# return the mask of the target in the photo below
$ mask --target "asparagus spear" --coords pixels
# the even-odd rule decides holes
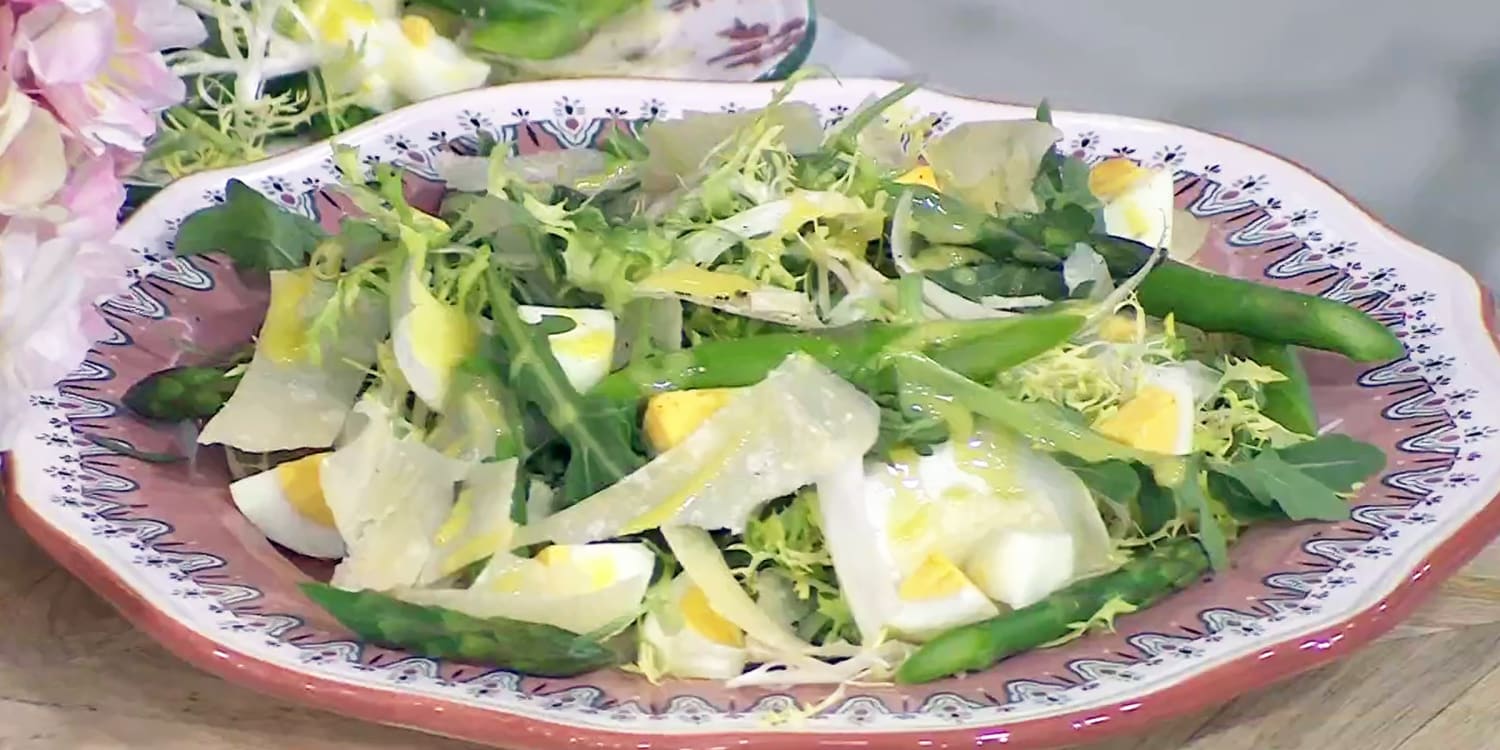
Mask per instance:
[[[498,618],[482,619],[448,609],[411,604],[373,591],[349,592],[319,583],[302,584],[302,591],[365,641],[405,649],[424,656],[490,664],[529,675],[555,677],[571,676],[616,664],[617,654],[596,640],[549,625]]]

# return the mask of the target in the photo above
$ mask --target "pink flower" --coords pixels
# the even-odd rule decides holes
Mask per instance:
[[[198,44],[207,35],[196,14],[171,0],[115,0],[106,4],[92,0],[43,0],[30,5],[16,20],[13,46],[7,51],[0,48],[0,60],[8,60],[18,78],[57,115],[60,122],[95,154],[102,154],[110,147],[141,153],[156,127],[155,114],[181,101],[186,93],[182,81],[170,72],[160,52],[165,49]]]
[[[11,214],[36,210],[53,198],[64,183],[67,173],[62,128],[51,113],[37,105],[0,68],[0,214]],[[0,8],[0,33],[3,33],[5,11]]]
[[[111,236],[117,228],[117,217],[126,197],[126,191],[121,176],[133,171],[137,161],[132,154],[116,148],[110,148],[102,155],[79,154],[68,160],[75,165],[56,197],[56,204],[68,212],[72,219],[68,227],[70,231],[79,232],[88,237],[103,238]],[[80,152],[84,149],[75,146],[72,150]]]
[[[76,227],[52,222],[43,216],[62,212],[44,211],[29,218],[9,218],[0,227],[0,304],[0,451],[10,449],[30,392],[50,386],[77,366],[91,341],[107,329],[95,304],[124,287],[131,258],[126,250],[106,242],[83,238]]]

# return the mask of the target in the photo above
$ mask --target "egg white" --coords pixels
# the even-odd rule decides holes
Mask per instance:
[[[299,508],[299,504],[324,504],[319,478],[322,463],[327,454],[321,453],[295,460],[266,471],[243,478],[230,484],[231,497],[239,511],[270,540],[297,553],[311,557],[337,559],[345,556],[345,544],[336,527],[311,516]]]
[[[1175,190],[1173,172],[1169,169],[1141,170],[1141,177],[1117,197],[1105,203],[1102,210],[1106,231],[1111,235],[1137,241],[1152,247],[1165,247],[1172,239],[1175,204]]]
[[[646,614],[642,621],[640,635],[643,647],[654,650],[652,662],[663,674],[688,678],[731,679],[743,673],[748,658],[742,631],[711,610],[704,612],[706,604],[688,576],[680,574],[669,586],[665,603]],[[732,634],[731,642],[726,643],[725,634]]]
[[[617,323],[614,315],[607,310],[586,308],[562,308],[522,305],[519,309],[522,319],[529,323],[539,323],[546,317],[563,317],[575,322],[571,330],[549,336],[548,340],[553,354],[573,387],[580,392],[586,392],[610,373],[615,343]]]

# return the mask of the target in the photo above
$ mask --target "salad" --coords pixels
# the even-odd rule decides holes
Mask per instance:
[[[1385,465],[1382,452],[1318,422],[1297,348],[1321,349],[1370,363],[1404,355],[1398,338],[1364,313],[1336,302],[1217,275],[1192,264],[1207,227],[1173,207],[1173,174],[1113,158],[1092,165],[1062,153],[1045,103],[1034,119],[965,123],[940,134],[903,104],[911,86],[868,102],[825,132],[813,107],[789,100],[790,84],[763,110],[698,114],[609,133],[598,148],[526,155],[445,153],[437,164],[449,188],[439,205],[413,205],[399,169],[335,148],[350,215],[332,232],[231,180],[225,201],[186,218],[175,241],[178,254],[225,253],[243,273],[269,277],[270,303],[254,343],[220,362],[159,372],[133,386],[124,401],[144,417],[200,426],[196,441],[276,463],[230,485],[236,507],[273,542],[299,555],[338,561],[329,583],[306,583],[305,593],[363,639],[420,653],[556,677],[617,665],[647,676],[725,680],[729,685],[932,681],[1100,630],[1227,565],[1237,536],[1254,524],[1345,519],[1351,494]]]
[[[182,0],[205,20],[210,39],[198,48],[172,52],[168,61],[173,72],[187,81],[188,101],[165,114],[161,132],[139,174],[138,194],[193,172],[254,162],[302,139],[327,137],[406,104],[504,81],[591,75],[667,73],[680,66],[684,52],[668,45],[680,17],[644,0]]]

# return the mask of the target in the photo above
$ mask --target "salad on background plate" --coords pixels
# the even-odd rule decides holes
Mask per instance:
[[[1383,452],[1318,421],[1297,349],[1318,349],[1373,363],[1402,356],[1401,341],[1369,316],[1342,303],[1213,274],[1192,264],[1207,227],[1173,206],[1173,174],[1114,157],[1092,165],[1062,153],[1045,103],[1034,119],[967,123],[934,137],[932,121],[904,111],[908,86],[868,102],[825,133],[812,107],[784,100],[790,86],[764,110],[687,115],[610,135],[601,148],[531,154],[443,155],[436,166],[449,187],[438,206],[413,205],[399,169],[336,150],[350,214],[333,233],[232,180],[224,201],[183,221],[174,246],[180,255],[224,252],[242,272],[269,277],[270,302],[258,337],[220,365],[167,369],[136,383],[124,400],[140,416],[198,426],[197,444],[225,446],[237,462],[275,464],[230,485],[235,506],[273,542],[298,555],[337,561],[330,580],[303,591],[363,639],[429,656],[490,664],[537,676],[567,676],[614,665],[648,676],[718,679],[731,685],[930,681],[1082,637],[1228,566],[1234,540],[1251,525],[1346,519],[1349,496],[1386,464]]]
[[[785,77],[805,59],[813,38],[809,0],[765,0],[753,4],[682,2],[675,0],[182,0],[204,20],[210,38],[199,47],[169,53],[170,69],[187,82],[188,100],[164,114],[161,132],[136,177],[135,201],[177,178],[202,171],[251,163],[293,147],[336,134],[379,115],[427,99],[504,82],[614,75],[641,77],[746,80]]]

